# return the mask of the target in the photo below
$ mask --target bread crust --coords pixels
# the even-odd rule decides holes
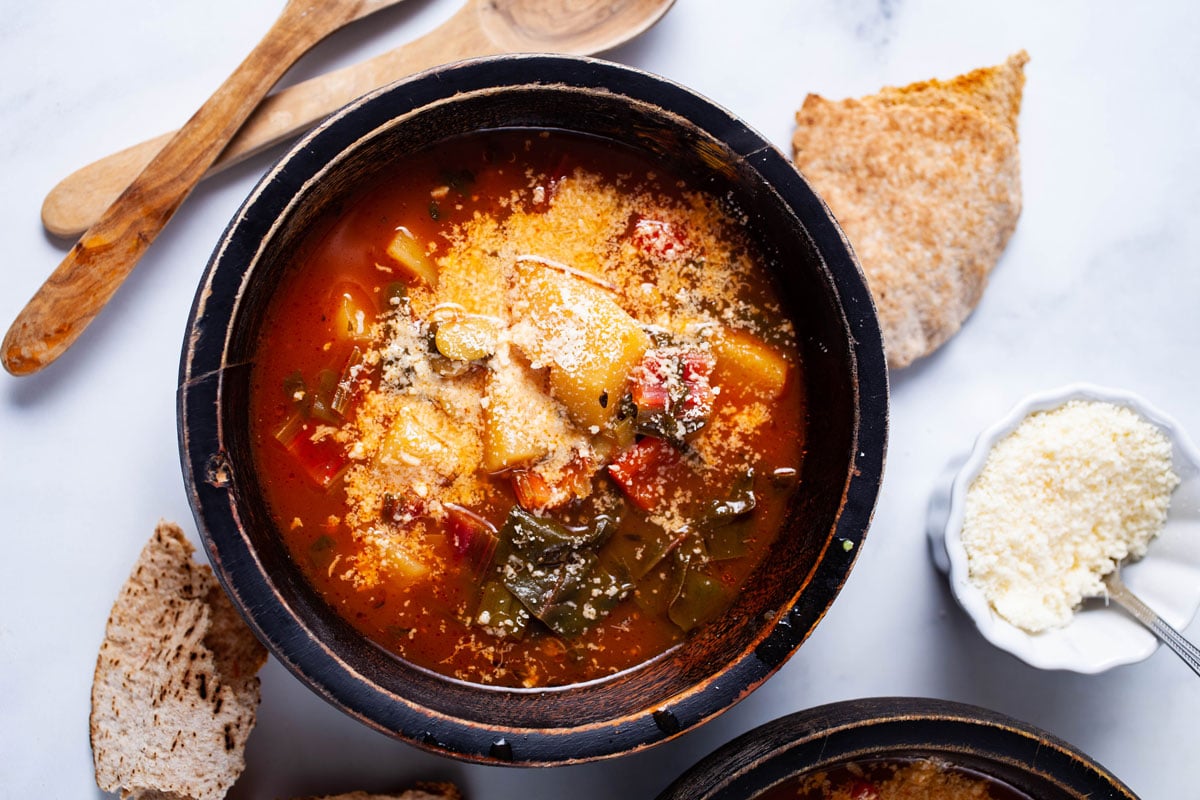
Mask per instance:
[[[937,349],[956,333],[981,299],[989,276],[1015,229],[1022,205],[1017,128],[1027,55],[1022,51],[998,66],[975,70],[948,81],[928,80],[902,87],[889,87],[870,97],[833,101],[810,94],[797,114],[792,153],[799,170],[827,203],[856,252],[877,306],[889,365],[898,369]]]
[[[208,566],[192,561],[194,548],[177,525],[163,521],[143,549],[110,614],[93,677],[90,735],[97,783],[103,791],[119,791],[122,797],[212,800],[222,798],[244,768],[244,749],[261,698],[258,671],[266,661],[266,651],[246,626],[221,589]]]

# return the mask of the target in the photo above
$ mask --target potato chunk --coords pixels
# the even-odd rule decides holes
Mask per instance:
[[[578,446],[584,441],[570,427],[562,412],[562,406],[546,393],[545,375],[510,359],[495,359],[488,377],[483,436],[483,468],[492,472],[527,464],[540,459],[560,448]]]
[[[397,229],[387,248],[387,253],[406,274],[432,288],[437,287],[438,277],[437,267],[425,252],[425,248],[408,228],[401,226]]]
[[[727,388],[746,392],[762,399],[774,399],[783,393],[788,373],[788,362],[777,350],[751,334],[726,328],[714,339],[713,350],[716,360],[716,377],[724,392]]]
[[[379,453],[379,462],[394,471],[405,472],[423,472],[430,477],[449,479],[465,469],[472,468],[467,459],[471,449],[452,419],[430,400],[415,398],[403,398],[403,404],[398,408],[384,437]]]
[[[606,289],[572,273],[536,262],[522,262],[517,265],[512,311],[513,321],[513,341],[534,364],[548,366],[551,392],[566,408],[574,421],[583,428],[606,427],[615,414],[629,374],[641,361],[650,344],[649,337],[634,318],[621,308]]]

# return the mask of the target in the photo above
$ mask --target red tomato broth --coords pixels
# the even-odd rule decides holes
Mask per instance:
[[[302,460],[306,455],[280,441],[279,430],[297,418],[293,379],[297,369],[310,392],[321,369],[342,376],[350,359],[368,344],[346,331],[341,294],[346,289],[378,322],[392,307],[388,298],[398,280],[420,296],[419,281],[377,267],[388,266],[387,245],[402,224],[418,242],[434,243],[433,258],[446,254],[454,229],[481,217],[503,220],[527,205],[537,185],[553,205],[556,189],[581,166],[605,183],[655,198],[651,206],[674,207],[692,191],[684,181],[610,143],[569,134],[509,130],[463,137],[406,160],[394,172],[315,224],[270,304],[255,358],[251,405],[256,463],[269,507],[292,557],[314,587],[340,615],[383,648],[412,663],[470,682],[518,686],[565,685],[594,679],[642,664],[678,644],[688,635],[663,614],[654,593],[672,591],[652,570],[603,618],[566,642],[535,621],[518,641],[494,636],[474,621],[484,575],[465,566],[464,547],[446,521],[423,521],[423,545],[440,566],[431,580],[386,574],[368,588],[346,578],[345,565],[365,552],[346,520],[348,502],[342,469],[324,486]],[[786,370],[786,379],[771,388],[770,409],[740,443],[753,464],[754,511],[738,525],[744,554],[705,563],[703,573],[732,597],[763,558],[784,519],[802,459],[805,423],[802,368],[792,332],[752,246],[733,225],[722,225],[729,250],[756,264],[754,280],[736,282],[742,320]],[[603,552],[631,552],[672,537],[626,500],[602,463],[591,478],[593,494],[545,513],[570,525],[584,525],[600,514],[617,512],[621,522]],[[743,463],[716,463],[710,458],[703,476],[676,467],[664,477],[668,492],[687,490],[691,498],[678,509],[684,519],[697,517],[711,501],[722,499],[745,471]],[[759,377],[717,359],[711,374],[723,391],[711,399],[710,427],[754,404],[754,380],[774,381],[769,363]],[[652,254],[638,280],[653,283],[657,276],[653,258],[673,258],[691,245],[687,233],[664,243],[662,227],[630,218],[625,246],[644,247],[649,228]],[[510,468],[486,478],[486,495],[469,510],[499,529],[516,501]],[[379,390],[382,371],[377,363],[357,375],[346,419],[354,419],[364,393]],[[703,428],[679,444],[695,463],[695,448],[728,446],[706,442]],[[307,434],[324,423],[304,418]],[[323,462],[315,472],[328,478],[330,470]]]

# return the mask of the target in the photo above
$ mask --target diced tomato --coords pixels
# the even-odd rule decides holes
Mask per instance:
[[[682,357],[682,380],[687,391],[681,403],[680,416],[685,421],[705,421],[711,413],[715,398],[715,393],[711,385],[710,378],[714,364],[712,358],[706,354],[693,350]]]
[[[277,437],[297,461],[307,476],[322,488],[326,488],[345,470],[349,463],[344,446],[329,434],[316,436],[317,427],[310,423],[299,421],[295,417],[280,432]]]
[[[671,403],[664,365],[653,351],[645,355],[641,364],[632,371],[631,378],[632,382],[631,393],[633,402],[641,412],[667,411]]]
[[[879,795],[877,786],[871,782],[861,779],[854,779],[847,788],[849,797],[853,800],[878,800]]]
[[[512,484],[519,505],[527,511],[536,511],[544,509],[550,504],[552,497],[551,487],[540,474],[526,470],[515,470],[511,476]]]
[[[654,437],[645,437],[617,457],[608,467],[608,473],[634,505],[643,510],[652,510],[663,498],[666,478],[669,472],[680,463],[681,457],[677,450],[665,441]]]
[[[639,250],[649,256],[672,260],[685,257],[690,252],[690,246],[682,230],[668,222],[643,217],[639,217],[633,225],[632,241]]]
[[[637,423],[639,432],[663,437],[676,442],[703,427],[712,413],[716,395],[710,379],[715,364],[710,353],[699,350],[683,350],[678,347],[664,350],[651,350],[631,373],[630,384],[630,397],[637,410]]]

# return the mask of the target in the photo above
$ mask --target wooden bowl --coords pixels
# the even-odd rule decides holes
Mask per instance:
[[[1121,781],[1076,748],[1035,727],[987,709],[949,701],[915,698],[872,698],[831,704],[779,718],[749,731],[701,760],[660,795],[658,800],[749,800],[793,777],[856,761],[928,757],[996,779],[1036,800],[1136,800],[1136,796]]]
[[[268,172],[229,225],[199,286],[183,350],[178,398],[181,457],[194,513],[215,571],[247,621],[279,661],[321,696],[366,724],[420,746],[468,760],[529,765],[576,762],[624,753],[666,740],[719,714],[769,677],[806,638],[834,599],[855,561],[874,507],[883,467],[888,413],[887,374],[874,306],[852,252],[828,210],[782,154],[731,114],[688,90],[643,72],[592,59],[529,55],[483,59],[437,70],[377,91],[351,104],[299,143]],[[307,223],[397,159],[456,133],[495,127],[557,128],[605,137],[638,148],[717,194],[732,192],[745,210],[794,317],[809,382],[805,389],[812,419],[801,485],[777,543],[730,610],[681,646],[640,667],[586,684],[535,690],[497,689],[451,680],[399,660],[372,645],[325,605],[291,561],[265,508],[249,448],[247,398],[250,363],[266,303]]]

